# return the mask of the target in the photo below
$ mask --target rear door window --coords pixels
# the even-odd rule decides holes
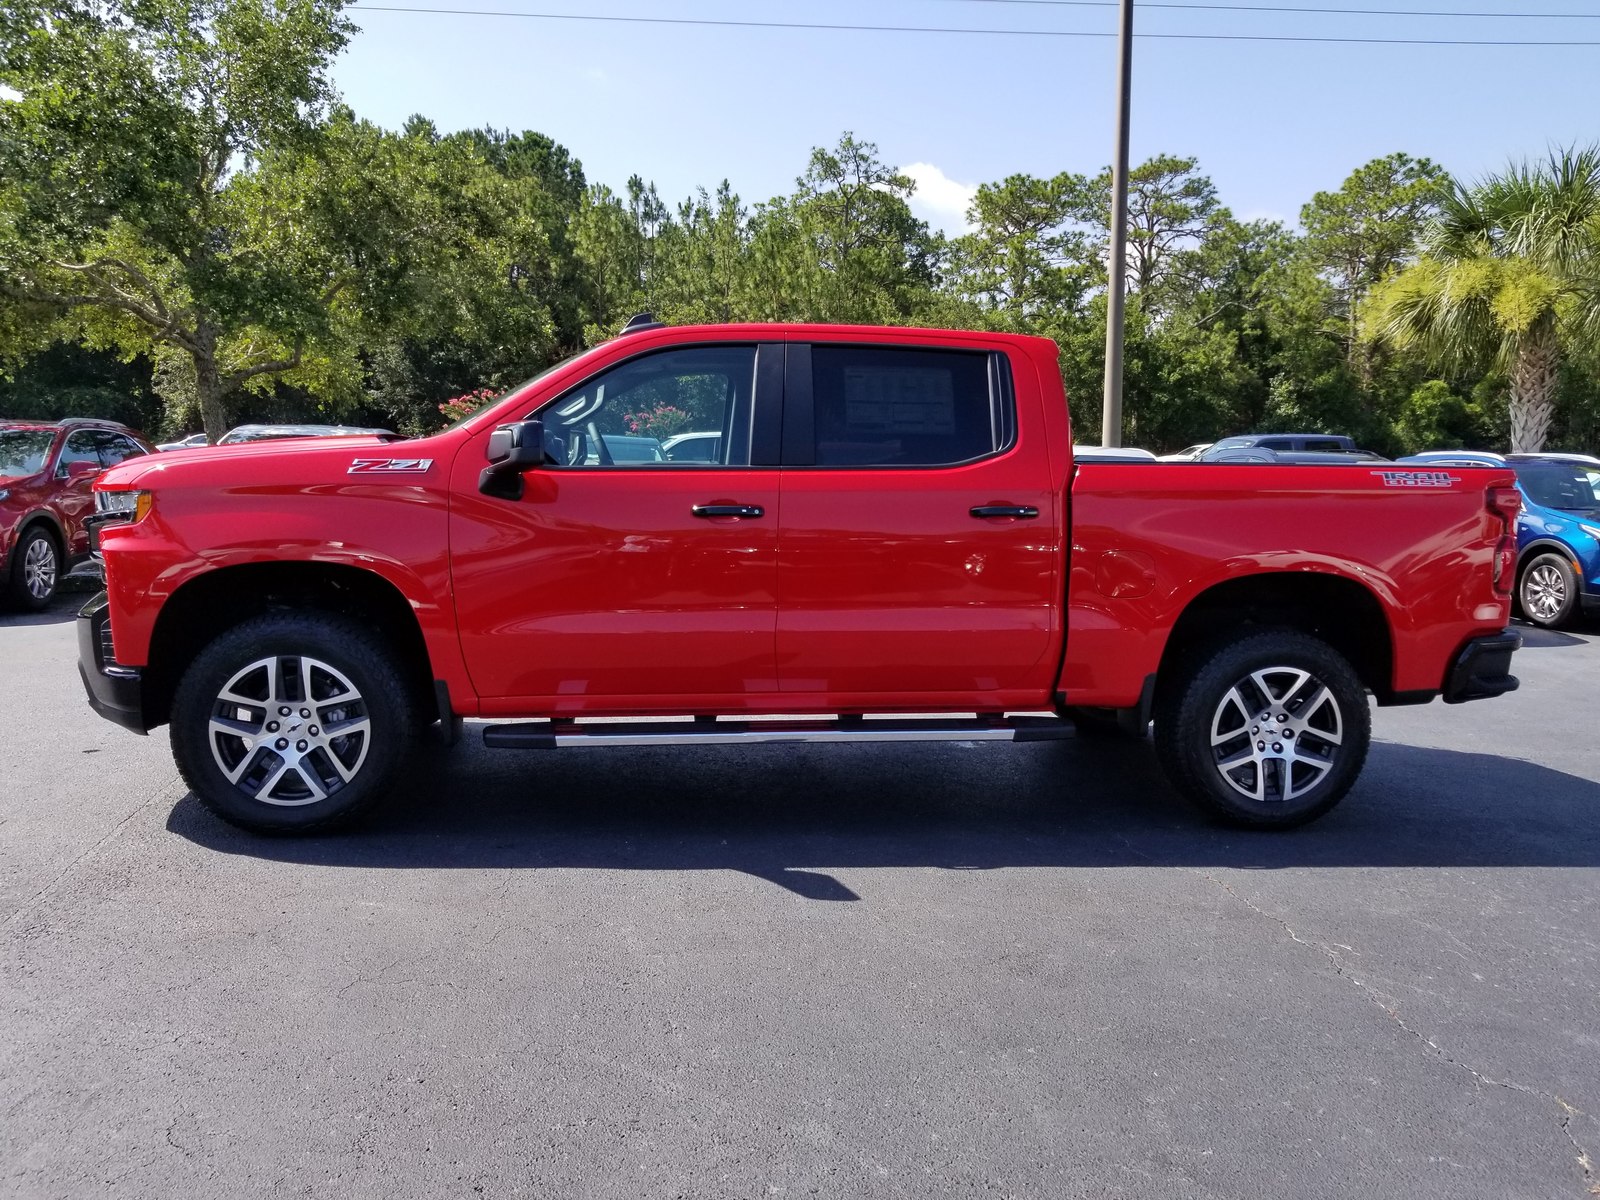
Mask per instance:
[[[1009,391],[996,383],[1000,373],[992,355],[981,352],[816,343],[811,348],[814,444],[814,465],[821,467],[878,466],[937,467],[969,462],[1005,449],[1012,442],[1012,415]]]

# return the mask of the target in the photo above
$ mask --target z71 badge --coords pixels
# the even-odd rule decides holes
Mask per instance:
[[[378,473],[388,474],[395,473],[423,473],[431,468],[433,460],[426,458],[356,458],[346,472],[351,474]]]
[[[1450,488],[1460,481],[1460,477],[1443,471],[1373,471],[1372,474],[1381,477],[1387,487],[1439,488]]]

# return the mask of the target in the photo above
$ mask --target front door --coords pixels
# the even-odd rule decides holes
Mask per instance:
[[[1018,397],[1006,357],[998,352],[841,343],[791,347],[784,431],[783,513],[779,567],[778,667],[781,689],[814,708],[907,704],[952,710],[1014,707],[1049,691],[1060,619],[1061,522],[1039,413],[1018,434],[1017,405],[1039,403],[1033,388]]]
[[[747,344],[663,348],[616,363],[527,415],[542,419],[553,465],[526,472],[520,500],[483,496],[471,484],[482,464],[483,447],[476,441],[458,456],[451,522],[452,578],[466,663],[487,715],[528,711],[576,715],[587,711],[738,707],[740,698],[775,691],[774,641],[779,479],[775,465],[751,466],[751,443],[759,406],[776,406],[782,371],[758,370],[758,346]],[[675,459],[663,448],[668,441],[692,433],[718,434],[708,459]],[[778,365],[781,347],[761,348],[767,364]]]

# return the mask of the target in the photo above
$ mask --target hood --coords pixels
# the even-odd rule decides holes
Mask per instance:
[[[128,460],[99,476],[101,485],[114,488],[179,486],[228,487],[292,482],[345,475],[351,462],[360,457],[408,457],[416,453],[411,448],[427,440],[401,441],[373,436],[332,436],[313,438],[294,438],[192,448],[177,452],[157,453]]]
[[[27,482],[35,478],[38,473],[24,475],[8,475],[0,474],[0,489],[4,489],[12,486],[16,486]]]

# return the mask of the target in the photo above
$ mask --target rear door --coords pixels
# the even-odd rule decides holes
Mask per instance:
[[[1047,692],[1055,666],[1049,653],[1058,624],[1062,525],[1034,386],[1018,387],[1007,354],[982,347],[820,342],[790,345],[783,434],[783,502],[778,569],[777,659],[780,688],[802,704],[874,707],[912,702],[932,706],[1009,706],[1025,691]],[[1024,384],[1032,379],[1032,365],[1018,364]]]
[[[552,465],[525,472],[520,499],[483,495],[476,486],[487,436],[466,447],[455,462],[451,519],[451,569],[464,656],[486,713],[541,711],[573,713],[600,708],[705,705],[708,712],[740,707],[744,697],[775,692],[776,559],[779,512],[776,410],[781,395],[783,347],[742,344],[668,346],[616,362],[525,415],[542,419]],[[714,461],[678,461],[638,451],[684,432],[715,432],[719,447]]]

